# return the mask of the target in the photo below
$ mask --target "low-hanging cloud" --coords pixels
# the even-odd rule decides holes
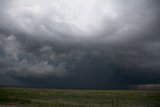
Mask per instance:
[[[31,53],[27,52],[23,48],[21,45],[16,39],[14,35],[9,35],[11,36],[6,37],[2,35],[1,34],[1,38],[0,42],[3,47],[1,47],[1,67],[2,73],[8,72],[11,73],[17,73],[17,75],[25,75],[23,76],[30,75],[41,76],[50,75],[52,74],[58,76],[64,76],[67,72],[66,68],[65,67],[65,62],[61,61],[60,63],[54,64],[49,64],[48,61],[50,59],[51,61],[53,60],[54,62],[59,60],[51,57],[60,57],[53,54],[51,53],[49,54],[53,56],[49,56],[52,58],[43,58],[43,57],[41,58]],[[41,51],[45,49],[40,50]],[[63,59],[62,57],[61,59]],[[45,53],[44,54],[45,56]]]
[[[0,3],[0,25],[0,78],[1,78],[0,83],[2,85],[8,84],[13,85],[38,86],[65,88],[123,88],[126,86],[138,84],[157,84],[160,82],[159,77],[160,73],[159,65],[160,67],[160,58],[158,53],[160,52],[159,21],[160,16],[159,13],[159,0],[133,0],[135,1],[127,0],[120,1],[114,0],[72,0],[68,1],[64,0],[30,0],[26,1],[20,0],[1,0]]]

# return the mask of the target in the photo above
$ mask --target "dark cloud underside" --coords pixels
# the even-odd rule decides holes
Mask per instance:
[[[133,85],[148,84],[160,84],[160,33],[159,29],[160,21],[160,4],[159,0],[133,0],[125,0],[122,2],[115,0],[86,0],[79,1],[71,0],[70,2],[66,2],[63,0],[57,0],[53,1],[49,0],[44,1],[30,0],[26,1],[6,0],[1,0],[0,3],[0,76],[0,85],[14,85],[38,87],[70,88],[107,89],[115,89],[126,88]]]

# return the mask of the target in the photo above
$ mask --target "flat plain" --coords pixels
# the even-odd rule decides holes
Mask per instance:
[[[8,87],[1,87],[0,90],[0,107],[160,107],[160,90],[79,90],[57,89],[53,89],[33,88],[28,88]]]

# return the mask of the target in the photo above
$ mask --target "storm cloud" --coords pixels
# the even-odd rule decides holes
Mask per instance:
[[[160,21],[160,2],[157,0],[125,0],[121,1],[117,0],[68,0],[70,1],[62,0],[26,0],[28,1],[21,0],[1,0],[0,3],[0,76],[0,85],[8,85],[40,87],[69,88],[116,89],[121,88],[127,88],[128,86],[146,84],[160,84],[160,33],[159,29]]]

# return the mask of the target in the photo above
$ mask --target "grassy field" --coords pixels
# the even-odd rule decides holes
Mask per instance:
[[[3,105],[14,105],[17,107],[160,107],[160,91],[151,91],[131,90],[72,90],[52,89],[46,89],[26,88],[11,88],[1,87],[0,90],[0,107]]]

